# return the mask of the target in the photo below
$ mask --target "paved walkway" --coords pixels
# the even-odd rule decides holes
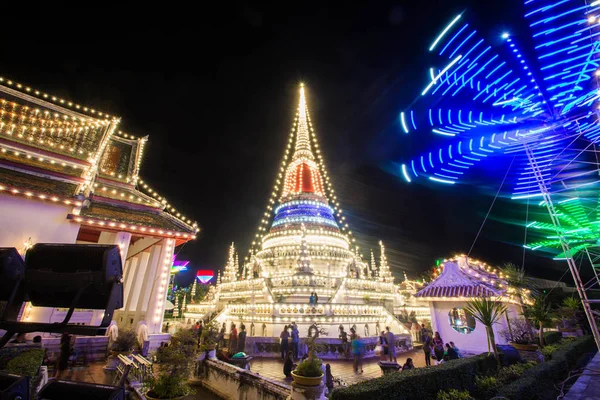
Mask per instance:
[[[348,385],[362,381],[383,376],[380,367],[378,366],[379,358],[370,358],[363,361],[363,374],[354,373],[352,360],[324,360],[324,363],[329,363],[334,377],[340,378]],[[289,385],[292,381],[286,379],[283,374],[283,361],[270,358],[254,358],[251,362],[251,371],[266,377]],[[406,353],[398,354],[397,361],[401,366],[405,363],[407,358],[412,358],[416,367],[425,367],[424,354],[422,351],[414,350]]]
[[[584,375],[580,376],[567,393],[563,400],[595,400],[600,398],[600,351],[592,359],[585,368]]]

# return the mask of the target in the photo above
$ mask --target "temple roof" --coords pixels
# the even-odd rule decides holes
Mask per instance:
[[[506,291],[506,282],[484,265],[467,259],[466,257],[458,257],[455,259],[445,261],[443,265],[443,272],[434,280],[415,294],[415,297],[450,301],[456,298],[489,297],[501,297],[505,295]]]
[[[180,213],[163,197],[139,179],[140,168],[144,147],[149,137],[136,137],[118,130],[120,119],[105,113],[31,88],[13,81],[0,77],[0,185],[0,192],[16,195],[22,195],[39,200],[58,201],[82,207],[80,214],[108,221],[116,221],[135,226],[139,224],[151,229],[172,230],[191,237],[197,232],[197,224]]]

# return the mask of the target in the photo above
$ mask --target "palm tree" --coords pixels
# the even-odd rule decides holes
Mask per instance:
[[[490,351],[490,346],[493,351],[495,359],[499,364],[499,356],[497,347],[495,341],[495,335],[493,330],[493,326],[500,321],[507,308],[506,305],[498,301],[487,298],[476,298],[466,303],[465,310],[471,314],[474,318],[485,326],[488,338],[488,354]]]
[[[554,313],[552,309],[550,304],[546,304],[543,296],[538,295],[534,299],[534,304],[525,308],[523,314],[525,318],[526,318],[536,325],[539,329],[539,343],[542,348],[544,346],[543,329],[551,323],[554,318]]]

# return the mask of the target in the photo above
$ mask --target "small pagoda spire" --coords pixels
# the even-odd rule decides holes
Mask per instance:
[[[314,160],[314,157],[311,150],[310,137],[308,125],[307,110],[304,87],[302,82],[299,89],[299,97],[298,116],[296,130],[296,135],[295,152],[293,158],[294,159],[305,157]]]
[[[197,279],[195,276],[194,278],[191,290],[191,302],[194,303],[194,299],[196,295],[196,291]]]
[[[186,310],[187,297],[187,293],[184,292],[183,295],[182,306],[181,310],[182,314],[183,316],[183,314]]]
[[[380,257],[379,280],[385,282],[393,282],[393,277],[391,273],[390,269],[385,252],[385,247],[382,241],[379,241],[380,249],[381,252]]]
[[[235,258],[234,271],[236,278],[239,277],[240,277],[240,273],[239,258],[237,251],[235,254]]]
[[[374,278],[375,278],[377,274],[377,267],[374,254],[372,249],[370,250],[371,254],[371,263],[370,261],[371,277]]]
[[[221,283],[221,272],[219,269],[218,271],[217,284],[220,285]]]
[[[306,230],[304,225],[302,223],[301,228],[302,233],[301,238],[299,256],[297,263],[298,265],[297,272],[311,272],[310,261],[310,256],[307,243],[306,236]]]
[[[229,249],[228,259],[228,263],[225,267],[223,275],[223,282],[236,282],[238,274],[239,264],[240,263],[236,264],[236,255],[235,246],[233,241]]]
[[[177,318],[179,315],[179,304],[178,297],[180,297],[176,294],[175,293],[174,304],[173,313],[173,317]]]

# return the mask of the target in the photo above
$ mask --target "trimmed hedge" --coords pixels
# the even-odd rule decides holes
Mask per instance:
[[[398,373],[387,374],[381,377],[365,381],[343,388],[334,389],[330,398],[334,400],[361,400],[366,399],[389,400],[414,400],[435,399],[439,391],[444,391],[452,389],[461,390],[475,390],[475,377],[489,374],[496,371],[496,364],[494,356],[483,354],[478,356],[446,362],[438,366],[427,368],[419,368]]]
[[[31,377],[37,375],[39,369],[42,364],[44,356],[44,349],[32,349],[23,352],[8,362],[6,366],[6,372],[19,375],[25,375]]]
[[[544,332],[544,340],[546,345],[551,345],[560,341],[563,339],[562,333],[557,331],[550,331],[548,332]]]
[[[595,347],[595,343],[592,336],[585,336],[576,340],[570,341],[552,354],[552,360],[536,365],[534,368],[524,371],[521,378],[507,385],[500,388],[497,395],[505,397],[512,400],[533,400],[537,399],[544,400],[552,397],[553,388],[555,384],[567,378],[569,372],[577,363],[581,357],[585,353],[592,351]]]

